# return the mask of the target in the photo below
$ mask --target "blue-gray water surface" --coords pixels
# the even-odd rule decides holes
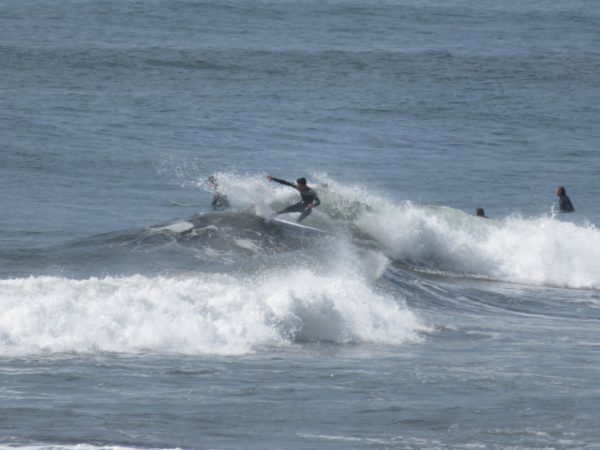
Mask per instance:
[[[0,3],[0,335],[0,446],[9,448],[388,449],[496,449],[599,448],[600,380],[600,183],[600,5],[593,1],[353,0],[5,0]],[[322,202],[304,222],[328,233],[299,234],[270,221],[272,213],[300,199],[292,188],[267,181],[267,174],[293,181],[304,175]],[[564,185],[577,211],[559,214],[556,188]],[[231,206],[213,210],[211,174]],[[473,216],[476,208],[484,208],[488,220]]]

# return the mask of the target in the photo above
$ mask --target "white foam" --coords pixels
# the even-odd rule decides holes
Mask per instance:
[[[237,238],[233,240],[237,246],[243,249],[249,250],[255,253],[258,253],[262,251],[261,247],[257,245],[256,244],[256,243],[248,239],[241,238]]]
[[[243,354],[267,348],[290,345],[299,341],[374,342],[395,345],[418,339],[418,333],[423,327],[419,320],[396,299],[374,291],[367,282],[333,275],[325,276],[303,270],[265,275],[260,278],[239,279],[218,274],[152,278],[141,276],[76,280],[54,277],[40,277],[0,281],[0,355],[76,352],[115,352],[130,353],[145,352],[199,354]]]
[[[386,254],[392,258],[422,262],[438,268],[461,273],[480,274],[502,280],[523,283],[578,288],[600,289],[600,232],[594,225],[580,225],[547,217],[530,219],[510,218],[500,221],[481,219],[450,208],[417,206],[408,203],[400,205],[395,205],[363,214],[356,222],[359,228],[379,241]]]

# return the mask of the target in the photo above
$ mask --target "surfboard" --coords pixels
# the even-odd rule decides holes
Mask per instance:
[[[302,235],[322,236],[329,234],[327,231],[323,230],[313,227],[290,221],[276,217],[271,220],[271,224],[272,223],[278,226],[291,233]]]
[[[178,201],[172,201],[170,202],[171,206],[186,207],[192,207],[202,206],[206,205],[201,203],[197,203]]]

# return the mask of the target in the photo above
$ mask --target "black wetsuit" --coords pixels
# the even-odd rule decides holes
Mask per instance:
[[[309,188],[302,190],[296,185],[288,181],[272,177],[271,180],[294,188],[298,190],[301,196],[302,200],[279,211],[278,210],[276,215],[294,212],[300,212],[301,214],[297,221],[298,222],[302,221],[305,218],[312,212],[312,207],[307,207],[312,204],[315,207],[320,205],[321,202],[316,193],[313,189]]]
[[[562,212],[573,212],[575,211],[574,207],[569,198],[566,194],[564,195],[559,197],[559,211]]]
[[[223,209],[229,207],[230,205],[227,195],[219,193],[220,192],[215,192],[213,195],[213,199],[211,205],[212,205],[214,209]]]

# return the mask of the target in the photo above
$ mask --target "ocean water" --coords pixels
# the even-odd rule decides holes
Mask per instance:
[[[191,448],[198,449],[600,449],[600,230],[600,32],[600,4],[591,0],[502,1],[444,0],[3,0],[0,4],[0,412],[0,448],[21,449]],[[269,222],[272,212],[298,200],[295,190],[266,180],[267,174],[290,180],[305,176],[323,202],[304,223],[329,231],[325,236],[298,235]],[[212,209],[209,176],[214,174],[232,206],[221,210]],[[559,215],[555,189],[564,184],[577,212]],[[483,206],[489,219],[473,216]]]

